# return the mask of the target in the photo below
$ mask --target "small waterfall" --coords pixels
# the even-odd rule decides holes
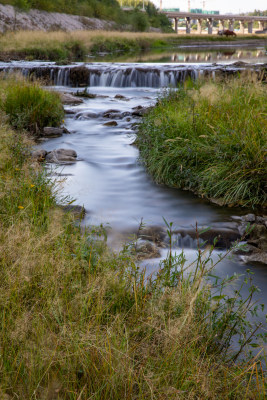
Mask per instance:
[[[4,71],[8,73],[14,71],[20,71],[26,77],[33,76],[58,86],[70,86],[75,87],[90,86],[113,87],[148,87],[153,88],[174,87],[188,79],[196,80],[203,76],[209,76],[214,79],[218,74],[232,74],[241,70],[242,68],[228,66],[212,65],[188,65],[174,64],[170,65],[166,64],[160,65],[154,64],[130,64],[108,63],[94,63],[78,65],[77,64],[66,66],[58,66],[54,63],[47,63],[27,62],[19,63],[19,62],[10,63],[2,63],[0,66],[0,71]]]
[[[172,237],[172,244],[173,248],[184,248],[197,249],[199,243],[200,247],[204,242],[204,239],[203,241],[200,237],[198,242],[197,239],[192,238],[189,234],[187,234],[184,236],[182,236],[179,232],[178,234],[174,234]]]

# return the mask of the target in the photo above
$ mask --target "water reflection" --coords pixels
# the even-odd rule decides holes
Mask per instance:
[[[188,48],[183,47],[166,51],[157,50],[157,52],[149,52],[132,55],[120,56],[116,55],[116,61],[133,62],[138,62],[142,63],[144,62],[167,63],[228,63],[237,61],[241,61],[251,63],[267,63],[267,54],[264,47],[240,47],[228,46],[220,47],[222,46],[214,47],[197,47],[193,46]],[[95,61],[110,61],[114,58],[112,56],[104,54],[93,59]],[[90,61],[92,61],[91,57]]]

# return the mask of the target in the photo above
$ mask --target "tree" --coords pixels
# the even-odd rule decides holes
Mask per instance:
[[[29,4],[28,0],[14,0],[13,7],[14,5],[14,30],[16,30],[17,17],[17,13],[20,11],[26,11],[30,8],[30,4]]]

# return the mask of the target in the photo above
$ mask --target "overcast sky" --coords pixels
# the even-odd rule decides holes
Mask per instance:
[[[206,10],[218,10],[222,13],[229,13],[227,12],[236,13],[243,12],[254,11],[254,9],[265,10],[267,9],[267,0],[206,0]],[[188,11],[188,0],[162,0],[163,8],[180,8],[181,11]],[[191,8],[203,8],[203,0],[191,0]],[[159,8],[160,0],[152,0],[155,5]]]

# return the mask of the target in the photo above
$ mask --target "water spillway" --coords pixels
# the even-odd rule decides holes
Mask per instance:
[[[134,87],[149,87],[153,88],[174,87],[188,79],[196,80],[201,76],[208,76],[212,77],[224,75],[232,75],[247,69],[247,64],[243,63],[236,63],[228,65],[212,64],[146,64],[124,63],[77,63],[69,65],[59,66],[54,63],[30,62],[14,62],[10,63],[0,63],[0,71],[7,72],[12,72],[16,71],[20,72],[26,77],[35,77],[57,86],[66,86],[79,87],[83,86],[94,87],[112,87],[117,88]],[[258,65],[254,68],[258,73],[263,68]]]

